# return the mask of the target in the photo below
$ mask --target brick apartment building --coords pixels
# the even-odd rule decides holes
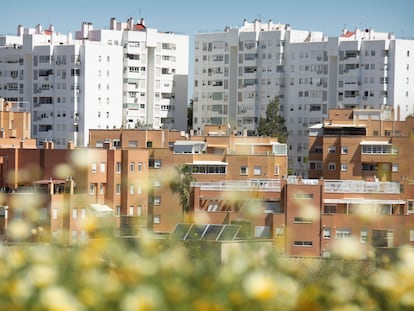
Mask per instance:
[[[115,226],[121,229],[130,222],[152,228],[156,232],[171,232],[176,224],[183,221],[178,195],[172,193],[169,184],[174,175],[174,167],[180,164],[186,164],[192,167],[193,175],[200,182],[217,182],[225,180],[246,180],[277,179],[287,175],[287,146],[267,137],[250,137],[227,135],[216,128],[206,136],[189,136],[182,132],[163,130],[98,130],[90,132],[90,146],[86,148],[75,148],[69,143],[67,149],[55,149],[53,142],[44,142],[42,149],[26,149],[6,148],[0,149],[1,169],[1,187],[13,192],[6,196],[9,200],[2,203],[9,208],[9,219],[13,217],[13,198],[22,194],[23,190],[37,182],[49,189],[51,184],[64,182],[68,179],[76,184],[69,211],[59,206],[55,208],[50,204],[46,213],[52,220],[50,230],[52,235],[60,237],[62,232],[61,217],[70,214],[69,227],[71,237],[75,240],[86,235],[80,227],[80,223],[88,214],[113,209]],[[52,197],[63,196],[62,192],[57,193],[46,191]]]
[[[287,146],[267,137],[238,136],[228,133],[228,128],[206,127],[204,136],[194,136],[180,131],[120,129],[91,131],[88,148],[75,148],[70,142],[66,149],[54,149],[54,142],[44,142],[42,150],[24,144],[0,148],[0,180],[3,191],[0,218],[4,222],[3,233],[8,222],[21,216],[27,217],[38,216],[33,229],[38,238],[52,236],[70,243],[91,237],[83,225],[92,217],[98,217],[98,223],[109,221],[122,235],[135,234],[133,230],[139,226],[148,227],[158,233],[172,233],[177,223],[184,222],[178,196],[170,191],[169,183],[174,174],[174,167],[180,164],[190,165],[196,181],[192,185],[193,218],[201,231],[209,224],[235,224],[240,226],[239,238],[272,239],[281,253],[292,255],[326,256],[333,252],[340,242],[353,241],[360,249],[360,256],[366,256],[377,247],[394,247],[414,244],[414,190],[412,169],[403,162],[398,162],[399,176],[392,173],[382,174],[380,169],[373,174],[337,179],[332,176],[317,175],[315,179],[305,179],[295,176],[287,176]],[[407,156],[413,145],[409,133],[411,118],[405,124],[396,122],[393,128],[400,136],[372,136],[355,135],[351,137],[365,142],[376,141],[392,142],[392,150],[398,146],[398,156]],[[376,117],[371,116],[359,127],[346,126],[346,129],[365,129],[368,134],[374,134],[370,127]],[[394,157],[385,153],[368,155],[379,157],[393,167]],[[357,158],[359,149],[348,144],[348,155]],[[336,111],[333,116],[344,114],[349,118],[353,114],[345,111]],[[352,124],[352,120],[335,122],[332,117],[332,124]],[[406,139],[405,143],[394,146],[394,140]],[[322,145],[322,156],[332,143]],[[385,132],[389,125],[384,119],[381,129]],[[321,135],[310,139],[332,139]],[[368,146],[359,142],[355,146]],[[35,202],[31,209],[28,202]],[[337,142],[337,150],[343,145]],[[368,116],[375,111],[367,111]]]
[[[410,162],[414,155],[414,117],[410,116],[404,121],[395,121],[393,110],[373,109],[331,109],[328,118],[323,124],[311,126],[309,137],[309,178],[342,179],[377,179],[383,181],[398,181],[414,177],[414,169]]]

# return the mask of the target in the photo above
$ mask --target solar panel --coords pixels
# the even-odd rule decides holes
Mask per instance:
[[[174,229],[170,236],[170,238],[175,239],[181,239],[179,240],[185,239],[186,236],[191,226],[191,224],[177,224]]]
[[[209,224],[207,228],[203,234],[204,235],[200,238],[203,240],[217,240],[218,237],[222,231],[224,227],[223,225],[217,225]]]
[[[241,225],[235,225],[205,224],[177,224],[174,229],[170,236],[171,239],[184,240],[204,240],[215,241],[234,240],[241,229]]]
[[[208,225],[206,224],[193,224],[189,230],[187,236],[184,238],[187,240],[200,240],[204,232]]]
[[[217,240],[223,241],[224,240],[234,240],[239,232],[241,227],[237,225],[225,225],[222,231]]]

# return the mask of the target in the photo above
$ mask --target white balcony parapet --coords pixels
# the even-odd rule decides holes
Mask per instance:
[[[191,187],[200,187],[201,191],[202,190],[218,191],[216,190],[224,191],[258,191],[265,192],[269,191],[276,192],[281,192],[281,183],[280,179],[251,179],[249,180],[238,181],[234,181],[228,180],[229,181],[211,182],[195,182],[191,183]]]
[[[365,181],[345,180],[324,180],[324,192],[327,193],[377,193],[400,194],[400,184],[396,182],[369,182]]]

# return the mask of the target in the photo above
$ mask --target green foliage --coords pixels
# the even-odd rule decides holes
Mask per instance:
[[[191,186],[190,188],[191,182],[195,182],[195,178],[192,175],[192,169],[190,166],[183,164],[184,165],[179,165],[175,167],[176,174],[170,182],[170,188],[173,193],[177,193],[179,195],[180,203],[183,213],[188,213],[190,206],[190,192]]]
[[[257,131],[258,131],[258,135],[262,136],[266,136],[277,137],[279,142],[286,143],[288,134],[287,129],[285,125],[285,120],[280,114],[279,101],[278,97],[276,97],[268,103],[266,110],[266,114],[265,118],[261,117],[259,121],[259,125]]]

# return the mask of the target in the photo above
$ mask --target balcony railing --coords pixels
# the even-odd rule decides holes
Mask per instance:
[[[276,192],[281,192],[281,183],[280,179],[249,179],[251,180],[237,181],[233,181],[207,182],[195,182],[190,185],[193,187],[200,187],[201,190],[220,191],[258,191],[265,192],[269,191]]]
[[[344,181],[334,180],[324,180],[324,192],[327,193],[381,193],[396,194],[400,193],[400,184],[396,182],[372,182],[349,180]]]

